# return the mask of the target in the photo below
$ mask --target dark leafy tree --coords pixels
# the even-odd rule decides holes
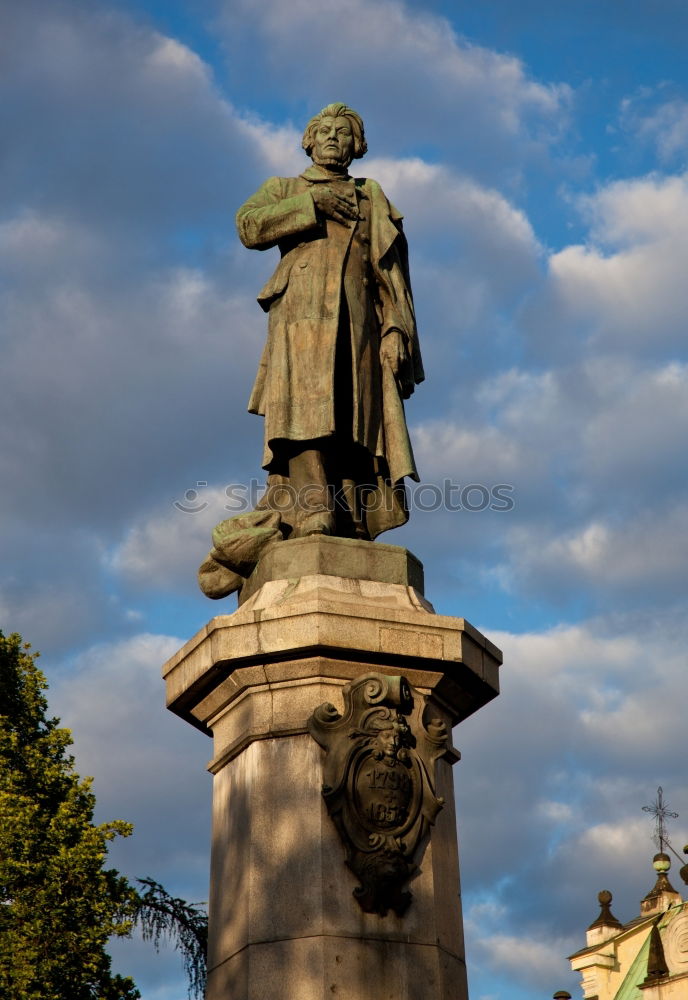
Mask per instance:
[[[131,1000],[141,997],[132,979],[113,974],[106,946],[110,936],[129,936],[137,924],[156,947],[163,938],[170,938],[181,953],[189,981],[189,996],[202,997],[205,972],[206,918],[200,907],[172,897],[152,879],[140,880],[140,891],[115,869],[104,867],[109,842],[116,836],[130,836],[133,826],[120,820],[97,825],[92,822],[95,802],[89,779],[81,779],[74,771],[74,758],[67,752],[72,743],[69,731],[47,716],[46,681],[29,649],[17,634],[6,637],[0,631],[0,997],[22,1000]]]

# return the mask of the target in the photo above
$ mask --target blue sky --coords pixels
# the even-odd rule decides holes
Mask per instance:
[[[651,883],[651,828],[641,811],[660,783],[688,833],[688,791],[685,786],[688,366],[684,317],[688,311],[688,99],[685,62],[688,10],[679,0],[594,0],[545,6],[532,0],[453,3],[382,0],[209,0],[202,2],[11,0],[0,10],[3,151],[0,155],[0,329],[3,369],[0,617],[4,631],[19,630],[41,651],[54,709],[74,731],[79,769],[94,776],[100,815],[133,820],[136,834],[113,849],[114,862],[133,875],[149,874],[193,899],[207,899],[210,742],[165,712],[159,670],[165,658],[219,610],[196,590],[195,571],[224,512],[225,486],[260,478],[261,425],[244,409],[266,329],[254,297],[272,268],[271,255],[244,251],[234,234],[234,211],[266,176],[302,170],[301,131],[308,117],[329,101],[346,100],[364,116],[370,152],[355,171],[376,178],[404,214],[427,378],[406,409],[423,482],[513,486],[512,511],[419,511],[387,541],[409,547],[425,562],[427,595],[439,612],[466,617],[504,648],[503,694],[454,734],[464,756],[456,774],[470,984],[473,1000],[520,1000],[578,988],[564,957],[581,946],[601,887],[614,891],[616,916],[630,920]],[[176,1000],[184,989],[178,957],[127,941],[116,946],[117,967],[136,976],[146,1000]],[[177,509],[189,488],[198,491],[198,513]]]

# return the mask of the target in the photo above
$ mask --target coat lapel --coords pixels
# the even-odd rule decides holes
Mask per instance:
[[[371,217],[371,253],[374,263],[378,264],[389,250],[394,242],[399,236],[399,229],[394,222],[400,222],[403,217],[387,199],[377,183],[366,178],[358,178],[356,182],[357,189],[361,189],[365,196],[370,199],[372,208]]]

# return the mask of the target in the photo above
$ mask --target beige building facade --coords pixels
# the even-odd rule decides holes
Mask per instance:
[[[586,947],[570,956],[571,968],[581,974],[583,1000],[688,1000],[688,904],[669,882],[670,859],[665,853],[655,855],[653,863],[657,876],[655,884],[641,902],[639,915],[623,925],[611,912],[612,893],[604,891],[599,894],[601,913],[586,931]],[[688,866],[683,866],[681,877],[688,875]]]

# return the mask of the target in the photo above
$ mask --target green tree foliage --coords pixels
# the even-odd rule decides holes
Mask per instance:
[[[20,1000],[135,1000],[141,996],[131,978],[112,974],[110,958],[105,949],[109,936],[129,936],[135,923],[156,946],[162,937],[169,936],[180,950],[189,978],[189,992],[202,997],[205,968],[206,919],[200,908],[169,896],[162,887],[150,880],[143,880],[141,893],[114,869],[104,868],[108,844],[115,836],[130,836],[133,826],[120,820],[98,825],[92,824],[95,801],[89,782],[75,774],[70,732],[59,726],[59,719],[47,718],[46,681],[28,648],[17,634],[6,637],[0,632],[0,996]]]

